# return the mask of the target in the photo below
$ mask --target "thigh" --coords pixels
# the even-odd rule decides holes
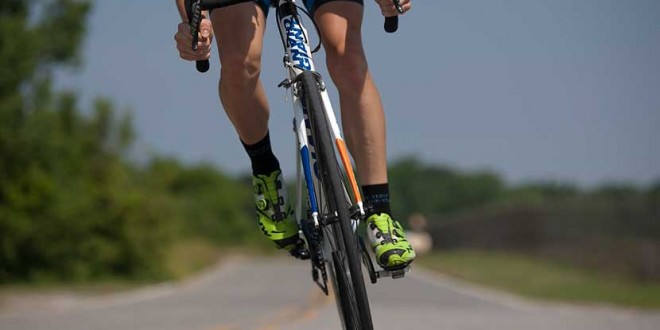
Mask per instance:
[[[221,62],[247,60],[260,60],[263,46],[263,39],[266,23],[266,16],[263,6],[255,1],[254,3],[246,3],[213,10],[210,14],[219,56]]]
[[[363,6],[359,2],[342,0],[340,1],[326,1],[321,5],[317,5],[314,15],[314,19],[319,27],[325,49],[328,55],[356,55],[363,56],[364,51],[362,46],[361,29],[363,17]]]
[[[317,8],[318,8],[327,3],[334,2],[342,1],[347,2],[353,2],[358,4],[363,5],[363,0],[303,0],[304,3],[307,9],[308,9],[313,15]]]

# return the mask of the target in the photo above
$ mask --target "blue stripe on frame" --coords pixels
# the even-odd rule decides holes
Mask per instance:
[[[318,212],[318,208],[315,194],[309,156],[309,151],[307,146],[303,146],[300,151],[301,155],[301,160],[305,178],[311,210],[313,213]]]

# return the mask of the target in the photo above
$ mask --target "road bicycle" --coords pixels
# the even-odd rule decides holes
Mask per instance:
[[[290,91],[294,111],[293,128],[296,137],[297,155],[297,169],[295,215],[301,229],[301,237],[306,241],[307,251],[296,256],[302,259],[310,259],[312,279],[326,295],[333,289],[343,329],[358,330],[374,329],[362,269],[364,263],[372,284],[382,277],[402,278],[411,267],[389,270],[375,269],[371,255],[357,232],[358,225],[364,221],[365,213],[361,195],[354,173],[349,155],[333,110],[326,87],[320,74],[316,72],[312,56],[321,46],[311,49],[307,31],[303,25],[301,11],[313,20],[305,9],[297,5],[295,0],[273,0],[280,35],[285,52],[283,63],[289,76],[278,85]],[[185,4],[191,29],[193,50],[197,47],[199,26],[203,12],[253,0],[187,0]],[[397,31],[398,16],[385,18],[384,29],[389,32]],[[197,71],[206,72],[209,68],[208,60],[196,62]],[[398,0],[393,0],[399,12],[403,12]]]

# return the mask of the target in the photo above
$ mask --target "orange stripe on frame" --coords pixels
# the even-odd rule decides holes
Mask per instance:
[[[357,203],[361,203],[362,199],[361,194],[359,190],[355,176],[349,156],[345,143],[342,139],[336,139],[336,143],[343,165],[346,170],[351,187]]]

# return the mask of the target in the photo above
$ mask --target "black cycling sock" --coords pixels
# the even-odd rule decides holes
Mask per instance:
[[[390,201],[389,194],[389,186],[388,182],[383,184],[369,185],[362,186],[362,190],[364,195],[364,201],[366,217],[368,217],[374,214],[387,213],[385,214],[391,215]]]
[[[279,162],[273,153],[271,147],[269,132],[267,132],[265,136],[258,142],[252,145],[248,145],[241,141],[251,161],[252,171],[253,175],[261,174],[266,175],[270,174],[280,168]]]

